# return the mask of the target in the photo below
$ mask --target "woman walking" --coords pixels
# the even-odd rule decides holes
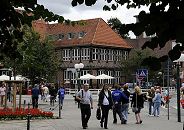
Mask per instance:
[[[100,124],[102,128],[105,127],[103,128],[108,129],[107,127],[108,119],[109,109],[113,108],[112,107],[113,102],[112,104],[112,97],[111,92],[112,91],[108,90],[108,86],[106,85],[105,84],[103,88],[100,92],[99,95],[98,106],[101,107],[102,113],[102,117],[100,123]]]
[[[159,117],[160,111],[161,102],[162,96],[161,98],[160,90],[158,89],[156,89],[156,93],[154,98],[153,99],[154,106],[153,107],[153,115]],[[157,116],[156,114],[157,111]]]
[[[142,120],[140,116],[140,112],[144,105],[144,101],[143,94],[142,95],[141,90],[139,86],[137,86],[134,88],[135,92],[133,94],[131,105],[131,107],[136,108],[138,109],[134,111],[135,113],[136,120],[136,124],[141,124],[142,122]]]

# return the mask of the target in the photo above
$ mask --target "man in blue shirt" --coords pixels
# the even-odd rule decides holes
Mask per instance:
[[[38,104],[39,92],[39,86],[36,84],[35,84],[33,89],[32,90],[32,104],[33,108],[38,108]]]
[[[63,85],[59,88],[58,93],[59,98],[58,96],[59,100],[59,101],[61,105],[61,110],[63,106],[64,97],[65,95],[65,91],[64,84],[61,84]]]
[[[112,97],[114,105],[113,110],[113,116],[114,120],[113,123],[117,123],[116,112],[118,114],[121,121],[121,124],[124,124],[124,119],[122,115],[122,105],[121,104],[122,100],[128,100],[128,99],[124,93],[119,89],[120,87],[117,83],[115,86],[115,89],[112,93]]]

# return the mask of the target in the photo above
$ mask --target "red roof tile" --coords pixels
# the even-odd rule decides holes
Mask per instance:
[[[46,35],[58,34],[62,34],[61,33],[65,34],[65,38],[62,40],[58,40],[54,42],[54,44],[56,47],[75,46],[89,45],[106,46],[111,47],[128,48],[132,48],[132,46],[130,45],[116,33],[112,30],[104,20],[100,18],[95,18],[97,19],[82,20],[81,22],[85,23],[84,24],[84,25],[77,24],[73,26],[72,25],[58,24],[48,24],[48,28],[43,30],[46,31]],[[82,31],[86,33],[85,37],[79,38],[76,35],[75,38],[69,39],[66,38],[66,37],[68,33],[73,33],[77,34]]]

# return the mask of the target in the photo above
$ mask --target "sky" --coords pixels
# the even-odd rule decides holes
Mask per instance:
[[[103,7],[106,3],[105,0],[97,0],[96,4],[91,7],[92,6],[79,5],[75,7],[72,7],[71,2],[73,0],[38,0],[38,3],[43,5],[51,11],[62,16],[64,16],[65,19],[76,20],[86,19],[97,18],[101,18],[107,22],[108,19],[117,17],[122,23],[127,23],[125,24],[131,23],[135,23],[136,21],[135,15],[138,15],[141,10],[145,10],[147,13],[148,9],[149,8],[143,7],[140,9],[129,9],[129,10],[124,6],[119,6],[117,10],[115,11],[103,11]]]
[[[103,11],[103,6],[108,3],[104,2],[107,0],[97,0],[96,4],[92,6],[85,6],[85,4],[79,5],[75,7],[72,7],[71,2],[73,0],[37,0],[38,4],[44,5],[45,7],[54,13],[59,15],[64,16],[65,19],[68,19],[73,21],[80,20],[97,18],[101,18],[107,22],[110,18],[117,18],[124,24],[135,23],[136,21],[136,20],[135,16],[139,14],[139,12],[143,10],[147,12],[148,12],[148,8],[146,7],[142,7],[139,9],[127,9],[126,6],[119,6],[117,10],[113,11]],[[135,38],[135,35],[131,32],[129,32],[129,36],[132,38]]]

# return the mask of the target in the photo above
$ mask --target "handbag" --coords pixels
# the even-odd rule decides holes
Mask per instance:
[[[76,97],[78,96],[74,96],[74,100],[79,103],[81,100],[77,98]],[[81,90],[82,94],[82,99],[83,97],[83,90]]]
[[[136,107],[132,107],[132,112],[137,112],[138,110],[138,108]]]
[[[99,108],[97,108],[96,112],[96,116],[97,120],[100,120],[101,118],[101,109]]]
[[[132,107],[132,112],[137,112],[138,111],[137,102],[137,93],[136,96],[136,106],[134,107]]]

